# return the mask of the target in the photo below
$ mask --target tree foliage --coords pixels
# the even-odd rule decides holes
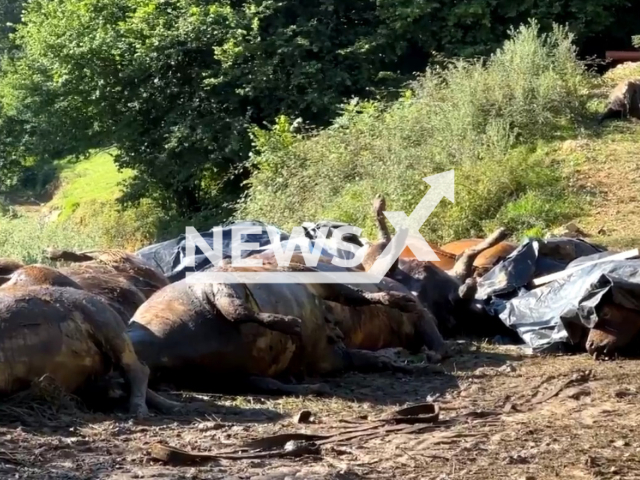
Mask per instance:
[[[31,0],[14,40],[22,55],[13,60],[4,60],[0,91],[2,115],[10,120],[0,124],[0,161],[13,166],[26,156],[43,160],[84,153],[92,148],[116,147],[118,166],[134,169],[136,174],[129,182],[126,200],[152,198],[165,207],[187,213],[205,210],[227,215],[239,196],[251,148],[250,131],[252,124],[262,125],[282,114],[301,117],[314,126],[328,125],[346,98],[371,97],[393,90],[428,64],[433,52],[466,56],[487,54],[505,39],[509,29],[535,16],[544,28],[554,22],[566,23],[577,35],[577,42],[611,28],[617,7],[626,5],[628,0],[526,0],[519,2],[492,0],[441,2],[437,0],[314,0],[306,2],[285,0]]]

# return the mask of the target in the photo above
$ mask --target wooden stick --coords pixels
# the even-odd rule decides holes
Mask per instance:
[[[638,249],[631,250],[612,255],[602,259],[592,261],[558,272],[532,280],[531,285],[535,287],[540,286],[565,277],[585,267],[595,264],[601,263],[612,260],[622,260],[631,259],[640,256],[640,250]]]

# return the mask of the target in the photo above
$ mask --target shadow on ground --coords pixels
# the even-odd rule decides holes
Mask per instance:
[[[230,396],[208,393],[165,391],[158,390],[166,398],[181,402],[186,408],[173,416],[153,412],[147,419],[133,420],[127,414],[126,394],[119,399],[92,405],[90,411],[84,406],[77,409],[67,404],[63,407],[39,403],[22,405],[17,409],[0,405],[0,427],[25,429],[39,434],[61,436],[79,426],[132,420],[135,424],[153,427],[167,425],[190,425],[201,420],[237,424],[264,424],[278,422],[287,416],[272,407],[274,400],[287,399],[286,395],[256,395],[251,393]],[[376,406],[400,405],[423,402],[460,389],[459,379],[466,373],[470,374],[481,368],[499,368],[507,364],[524,360],[515,347],[512,353],[491,352],[469,341],[451,343],[453,355],[440,365],[430,365],[414,375],[394,373],[373,373],[369,374],[349,373],[336,377],[320,379],[310,379],[309,383],[323,382],[329,387],[329,393],[314,399],[340,400],[357,403],[364,402]],[[305,397],[288,396],[304,402]],[[230,398],[235,398],[235,405],[228,404]]]

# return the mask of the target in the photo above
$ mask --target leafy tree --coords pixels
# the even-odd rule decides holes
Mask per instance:
[[[9,121],[0,125],[0,147],[9,158],[18,159],[22,155],[45,160],[85,152],[92,148],[117,147],[116,164],[135,170],[125,201],[152,198],[165,207],[185,214],[207,210],[226,216],[242,192],[242,181],[247,175],[245,164],[251,150],[250,125],[267,123],[281,114],[300,117],[315,126],[327,125],[339,110],[340,103],[353,96],[373,97],[394,89],[426,66],[433,52],[464,56],[489,53],[507,36],[508,28],[535,16],[544,27],[554,21],[566,23],[578,34],[578,41],[607,29],[615,20],[616,8],[628,4],[627,0],[472,0],[440,3],[433,0],[316,0],[305,2],[293,0],[31,0],[14,40],[22,53],[16,59],[4,62],[0,90],[0,108]]]
[[[0,0],[0,51],[3,53],[11,49],[10,35],[14,32],[15,25],[19,23],[21,19],[21,15],[23,7],[23,0]]]

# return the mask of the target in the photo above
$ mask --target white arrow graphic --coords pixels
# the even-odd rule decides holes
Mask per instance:
[[[224,272],[220,271],[186,272],[187,283],[292,283],[334,283],[357,284],[377,284],[383,279],[393,264],[400,256],[405,246],[409,246],[419,261],[439,261],[438,257],[419,232],[421,228],[444,196],[454,203],[454,169],[422,179],[431,186],[426,194],[408,217],[404,212],[383,212],[396,230],[396,234],[368,272],[344,271],[340,269],[334,271],[312,272],[270,271],[265,272],[245,271]],[[206,242],[200,238],[201,242],[195,241],[207,256],[213,253]],[[187,245],[191,238],[187,234]],[[200,235],[193,230],[195,237]]]
[[[454,191],[454,169],[442,173],[422,178],[431,188],[407,218],[406,212],[394,211],[384,213],[396,230],[396,234],[390,243],[368,272],[376,276],[382,278],[400,255],[405,246],[409,246],[417,259],[421,261],[439,261],[438,257],[420,233],[419,230],[426,221],[443,197],[448,198],[451,202],[455,202]]]

